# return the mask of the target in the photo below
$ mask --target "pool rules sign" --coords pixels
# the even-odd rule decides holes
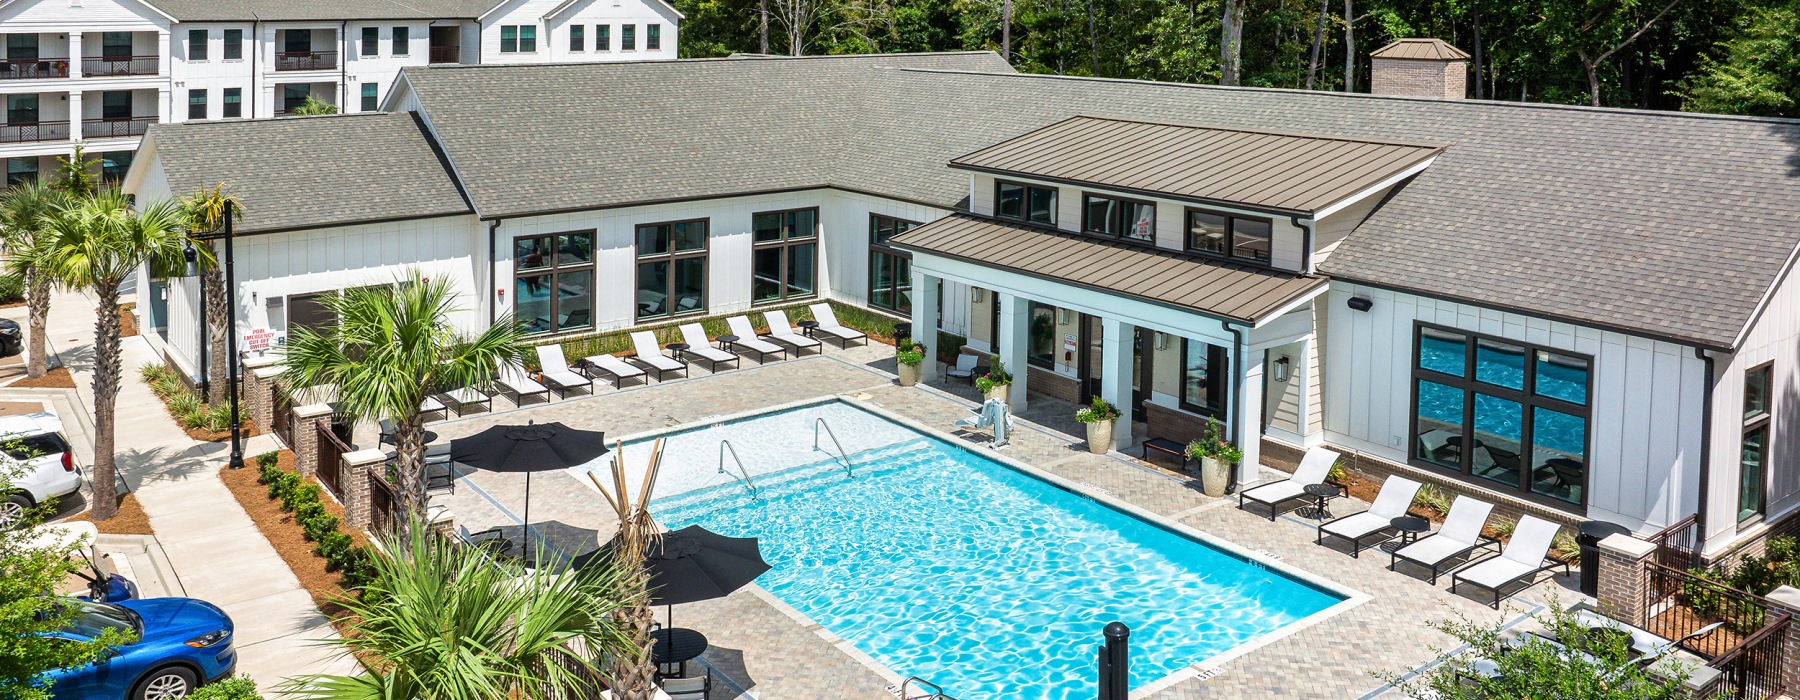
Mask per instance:
[[[242,337],[244,350],[251,352],[265,352],[285,343],[285,334],[277,332],[265,327],[263,328],[255,328],[249,331]]]

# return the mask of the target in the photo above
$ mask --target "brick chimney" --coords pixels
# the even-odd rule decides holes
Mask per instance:
[[[1450,99],[1462,99],[1466,97],[1467,66],[1468,54],[1441,40],[1433,38],[1406,38],[1395,41],[1371,53],[1371,90],[1372,94]]]

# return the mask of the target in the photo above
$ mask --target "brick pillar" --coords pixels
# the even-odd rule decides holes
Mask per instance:
[[[313,404],[294,408],[292,422],[294,441],[292,448],[296,456],[296,471],[304,476],[314,476],[319,451],[320,436],[316,427],[321,424],[329,427],[332,411],[331,406],[324,404]]]
[[[371,472],[379,475],[386,462],[386,454],[379,450],[367,449],[344,454],[339,480],[346,524],[353,528],[368,531],[374,523],[369,481]]]
[[[431,533],[447,541],[456,541],[457,537],[455,520],[453,512],[446,506],[440,505],[434,505],[429,508],[428,515]]]
[[[1598,602],[1601,610],[1614,618],[1631,625],[1642,627],[1646,622],[1645,598],[1649,583],[1647,565],[1654,556],[1657,547],[1652,543],[1625,535],[1613,535],[1599,542]]]
[[[242,364],[243,392],[241,398],[244,410],[248,418],[254,422],[260,433],[268,433],[273,430],[274,406],[274,390],[275,378],[281,373],[281,368],[273,356],[247,357]]]
[[[1790,623],[1787,631],[1782,658],[1784,677],[1789,688],[1793,688],[1800,679],[1800,590],[1783,584],[1765,596],[1773,604],[1771,614],[1778,612],[1786,612],[1794,618]]]

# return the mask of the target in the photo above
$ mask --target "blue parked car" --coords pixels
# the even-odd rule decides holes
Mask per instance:
[[[124,630],[138,641],[115,648],[103,658],[88,666],[58,670],[49,674],[56,680],[51,690],[57,700],[171,700],[184,697],[200,686],[232,675],[237,661],[233,644],[233,622],[219,607],[196,599],[170,597],[102,603],[70,599],[69,604],[79,606],[81,612],[60,636],[83,641],[92,639],[109,629]]]

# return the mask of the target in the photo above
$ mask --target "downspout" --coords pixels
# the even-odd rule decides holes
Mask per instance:
[[[253,19],[251,43],[252,56],[251,90],[249,112],[251,119],[258,118],[257,105],[257,99],[260,95],[261,90],[262,78],[259,72],[259,61],[262,48],[260,29],[260,18]]]
[[[496,296],[498,292],[497,284],[495,252],[497,232],[502,220],[496,219],[490,223],[489,234],[487,266],[488,291],[491,327],[497,319],[497,304]]]
[[[1230,397],[1233,440],[1241,449],[1245,440],[1245,424],[1242,407],[1241,386],[1233,386]],[[1241,373],[1243,369],[1244,343],[1243,331],[1228,321],[1222,321],[1222,327],[1233,336],[1233,357],[1234,373]],[[1235,492],[1237,488],[1237,469],[1232,469],[1227,484],[1227,493]]]
[[[1302,274],[1313,275],[1314,229],[1316,222],[1306,221],[1294,214],[1290,219],[1293,225],[1303,230]]]
[[[1699,472],[1698,505],[1696,513],[1696,522],[1699,532],[1699,540],[1696,544],[1699,551],[1704,551],[1708,533],[1707,526],[1709,506],[1710,468],[1710,452],[1712,440],[1712,421],[1714,409],[1713,401],[1715,387],[1714,364],[1716,359],[1697,346],[1694,350],[1696,358],[1702,361],[1705,367],[1705,381],[1703,393],[1704,408],[1702,412]]]
[[[338,82],[339,93],[338,98],[338,109],[340,113],[347,112],[348,105],[347,64],[350,52],[350,46],[347,36],[347,21],[340,21],[340,30],[338,36],[338,62],[340,66],[340,78]]]

